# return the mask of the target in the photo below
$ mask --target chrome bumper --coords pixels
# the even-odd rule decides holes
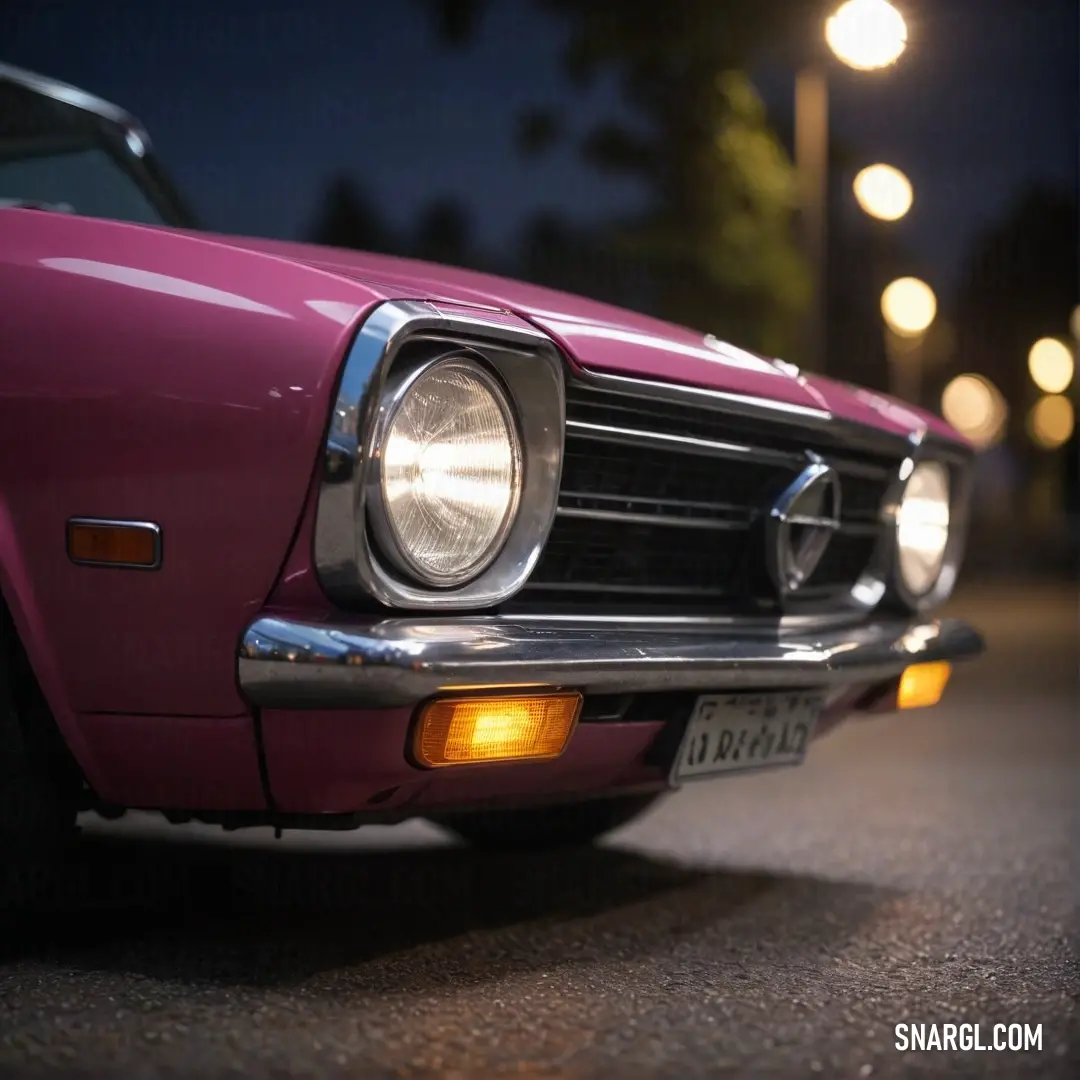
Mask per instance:
[[[571,687],[594,693],[826,686],[887,680],[912,663],[972,658],[984,650],[982,636],[960,620],[885,620],[840,628],[787,630],[687,624],[676,628],[648,622],[590,623],[555,619],[463,618],[442,620],[386,620],[366,625],[332,625],[261,616],[246,630],[239,650],[238,679],[242,691],[254,705],[270,708],[372,708],[409,705],[440,692],[499,687]]]

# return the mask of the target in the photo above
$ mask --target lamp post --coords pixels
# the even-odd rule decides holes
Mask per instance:
[[[921,397],[923,357],[926,335],[937,314],[937,301],[934,292],[925,282],[913,277],[904,277],[891,282],[882,293],[881,308],[886,326],[886,350],[889,363],[891,388],[894,395],[907,402],[918,404]]]
[[[941,410],[945,419],[979,449],[986,449],[1000,440],[1004,433],[1009,413],[1008,406],[998,388],[983,376],[971,372],[954,377],[943,390],[941,401]]]
[[[857,175],[853,183],[853,190],[860,207],[870,216],[885,222],[893,222],[901,219],[909,212],[914,200],[914,191],[908,178],[899,170],[886,164],[879,163],[864,168]]]
[[[810,366],[822,370],[825,363],[825,278],[827,258],[827,227],[829,100],[827,74],[823,62],[810,62],[797,73],[795,81],[795,153],[801,215],[801,242],[811,271],[812,291],[806,329],[806,351]],[[887,0],[846,0],[825,22],[825,40],[833,54],[844,63],[856,70],[867,71],[888,67],[895,63],[906,47],[907,29],[902,14]]]

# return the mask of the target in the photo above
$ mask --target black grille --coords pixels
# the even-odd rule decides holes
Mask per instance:
[[[806,435],[785,424],[766,425],[760,421],[700,405],[655,398],[631,396],[596,389],[580,384],[571,384],[567,390],[567,420],[659,433],[693,437],[744,446],[752,445],[801,458],[809,447]],[[814,450],[831,450],[833,463],[846,461],[857,466],[874,466],[887,471],[895,468],[897,460],[894,454],[860,450],[857,455],[852,455],[846,438],[832,436],[825,430],[812,435]]]
[[[800,604],[826,608],[851,589],[870,563],[878,539],[880,507],[899,463],[900,455],[857,450],[822,433],[730,415],[706,406],[622,394],[571,383],[567,393],[567,431],[558,515],[541,559],[528,584],[505,610],[719,614],[768,613],[778,609],[777,597],[763,570],[764,514],[807,464],[807,451],[818,453],[838,471],[841,481],[841,526],[809,581],[799,591]]]

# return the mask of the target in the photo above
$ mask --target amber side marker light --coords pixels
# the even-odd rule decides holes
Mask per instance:
[[[951,674],[951,663],[944,661],[939,661],[908,666],[901,675],[897,692],[897,708],[901,710],[933,706],[939,702],[949,681]]]
[[[432,768],[484,762],[542,760],[557,758],[565,749],[580,713],[583,698],[579,692],[533,695],[467,697],[436,699],[424,705],[419,712],[413,743],[414,756],[419,764]]]
[[[67,524],[67,552],[72,562],[81,565],[141,569],[156,569],[161,563],[161,530],[155,523],[90,519],[70,519]]]

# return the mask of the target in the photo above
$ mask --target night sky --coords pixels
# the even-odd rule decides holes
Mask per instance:
[[[327,177],[343,168],[354,175],[393,223],[406,226],[424,203],[449,194],[469,205],[480,240],[493,246],[509,242],[525,217],[539,209],[554,209],[582,222],[637,205],[641,193],[580,165],[569,148],[539,162],[522,160],[512,151],[513,117],[522,107],[552,101],[570,104],[580,125],[619,107],[613,87],[602,86],[585,99],[568,87],[557,66],[564,27],[520,0],[503,0],[474,47],[453,53],[437,44],[412,1],[264,0],[0,0],[0,59],[72,82],[127,107],[147,125],[157,148],[206,225],[219,230],[292,238],[304,235]],[[900,0],[911,29],[910,47],[894,70],[863,75],[834,67],[832,103],[834,131],[868,163],[884,160],[905,170],[916,187],[916,207],[899,227],[912,252],[943,289],[951,283],[975,231],[1001,213],[1023,186],[1036,179],[1077,190],[1080,17],[1076,0]],[[760,85],[776,118],[784,123],[790,110],[791,74],[762,65]]]

